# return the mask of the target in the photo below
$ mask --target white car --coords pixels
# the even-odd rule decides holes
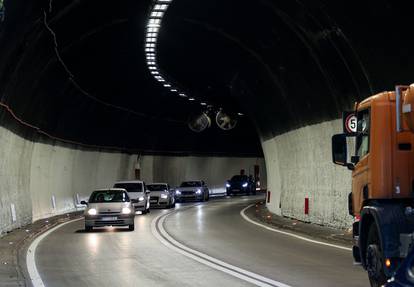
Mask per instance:
[[[175,207],[175,198],[174,191],[170,189],[170,186],[166,183],[153,183],[147,185],[147,189],[151,192],[150,203],[150,207],[173,208]]]
[[[204,201],[208,201],[209,199],[209,190],[205,182],[201,180],[196,180],[194,181],[186,181],[181,183],[180,187],[177,187],[175,193],[177,203],[178,202],[189,200]]]
[[[82,201],[81,204],[88,205],[84,212],[85,224],[85,231],[91,231],[94,227],[113,226],[128,226],[130,231],[134,231],[134,218],[135,214],[133,211],[133,207],[129,197],[125,189],[113,188],[111,189],[105,189],[95,190],[91,195],[88,202]]]
[[[145,182],[140,180],[129,180],[127,181],[119,181],[114,184],[114,188],[122,188],[127,190],[129,196],[134,207],[136,213],[140,213],[145,214],[149,212],[150,208],[150,191],[146,187]]]

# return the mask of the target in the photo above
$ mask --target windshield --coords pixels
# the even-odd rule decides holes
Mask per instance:
[[[121,188],[125,189],[129,192],[142,192],[143,190],[142,185],[143,187],[142,183],[117,183],[113,186],[116,188]]]
[[[168,189],[167,186],[168,185],[162,184],[150,184],[152,185],[147,185],[147,189],[151,191],[163,191]]]
[[[94,191],[91,196],[89,200],[89,203],[102,203],[121,202],[129,202],[130,200],[126,192],[124,191],[106,190],[104,191]]]
[[[357,128],[358,134],[356,142],[356,155],[360,157],[361,158],[368,154],[369,152],[369,143],[370,121],[370,114],[369,110],[364,110],[358,113],[358,117]]]
[[[199,187],[201,186],[201,182],[197,181],[189,181],[187,182],[181,182],[183,183],[179,186],[182,187]]]
[[[231,179],[231,181],[237,181],[235,182],[240,181],[248,181],[248,177],[247,176],[237,175],[235,177],[234,175]]]

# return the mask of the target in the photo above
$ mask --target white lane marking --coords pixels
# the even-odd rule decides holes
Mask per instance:
[[[288,236],[292,237],[305,241],[320,245],[327,246],[339,249],[348,251],[352,251],[352,248],[350,248],[338,245],[328,243],[320,241],[314,240],[288,232],[276,229],[257,222],[249,218],[245,213],[245,211],[255,205],[256,204],[252,204],[240,211],[240,215],[247,221],[270,231],[282,234]]]
[[[80,218],[72,220],[71,220],[58,225],[48,230],[37,237],[36,238],[30,245],[27,251],[26,258],[26,263],[30,279],[33,286],[34,287],[44,287],[45,285],[41,278],[41,277],[36,266],[35,257],[36,248],[43,239],[51,233],[64,226],[70,223],[83,219],[84,218]]]
[[[198,262],[220,271],[228,274],[255,285],[263,287],[267,287],[271,286],[276,287],[292,287],[285,284],[268,278],[232,265],[183,245],[171,237],[163,227],[166,217],[176,212],[170,212],[172,213],[163,214],[156,217],[151,224],[151,230],[154,236],[163,244],[167,247],[177,252]]]

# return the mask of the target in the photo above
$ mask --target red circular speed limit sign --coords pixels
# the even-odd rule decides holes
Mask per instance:
[[[357,130],[357,117],[353,114],[349,114],[345,121],[345,127],[348,133],[355,133]]]

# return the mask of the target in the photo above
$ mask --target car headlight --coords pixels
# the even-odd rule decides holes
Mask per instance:
[[[201,194],[202,193],[201,189],[197,189],[196,194]]]
[[[161,194],[161,196],[159,196],[163,199],[167,199],[168,197],[168,195],[166,194]]]
[[[179,195],[181,195],[181,191],[177,190],[176,189],[176,194]]]
[[[88,214],[91,215],[96,215],[97,214],[97,210],[94,208],[92,208],[88,210]]]
[[[139,202],[144,201],[144,197],[141,196],[141,198],[140,196],[138,200],[141,201]]]
[[[248,183],[244,183],[242,186],[243,188],[244,186],[244,188],[248,186]]]
[[[228,188],[232,186],[228,183],[226,183],[226,187]]]
[[[130,214],[131,213],[131,209],[127,207],[123,207],[125,208],[122,208],[122,214]]]

